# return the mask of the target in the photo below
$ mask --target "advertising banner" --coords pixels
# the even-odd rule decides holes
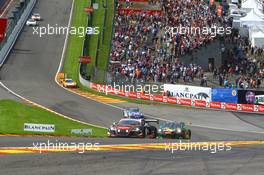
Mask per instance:
[[[128,92],[128,97],[131,98],[137,98],[137,93],[135,92]]]
[[[148,94],[142,94],[141,97],[141,99],[146,100],[150,100],[150,95]]]
[[[192,100],[190,99],[181,99],[183,98],[177,100],[177,104],[181,105],[190,106],[192,105]]]
[[[241,104],[241,111],[248,112],[254,112],[254,105],[250,104]]]
[[[258,112],[264,112],[264,106],[260,105],[258,107]]]
[[[207,102],[202,100],[195,100],[194,102],[194,106],[199,107],[206,107],[207,106]]]
[[[211,102],[210,104],[210,108],[217,109],[221,109],[222,107],[222,103],[220,102]]]
[[[55,132],[55,125],[47,124],[40,124],[28,123],[24,123],[24,131],[40,132],[48,132],[52,133]]]
[[[7,26],[7,19],[5,18],[0,18],[0,43],[4,40],[5,36],[5,34]]]
[[[168,97],[167,100],[168,103],[173,104],[177,104],[177,99],[174,97]]]
[[[211,88],[202,87],[190,86],[182,85],[164,84],[164,90],[165,92],[169,91],[172,95],[173,96],[177,98],[189,99],[194,100],[202,100],[207,102],[211,102]]]
[[[238,101],[238,94],[236,89],[232,89],[220,88],[214,88],[216,89],[212,89],[212,102],[220,102],[233,103],[237,103]]]
[[[233,110],[234,111],[238,110],[238,105],[237,104],[229,103],[225,103],[224,108],[224,109],[229,110]]]
[[[163,96],[161,95],[154,95],[154,97],[153,95],[154,101],[159,102],[163,102]]]
[[[90,88],[95,89],[93,90],[97,90],[97,84],[93,83],[90,83]]]
[[[92,135],[93,131],[92,129],[72,129],[71,132],[71,134],[86,135]]]
[[[264,91],[247,90],[238,90],[238,103],[241,104],[251,104],[260,105],[264,105]]]
[[[90,56],[81,56],[80,59],[80,63],[83,64],[90,64],[92,59]]]

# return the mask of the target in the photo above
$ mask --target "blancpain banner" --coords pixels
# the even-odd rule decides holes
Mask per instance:
[[[172,84],[164,84],[164,90],[165,92],[169,91],[171,95],[177,98],[181,98],[197,100],[203,100],[209,102],[211,102],[211,88],[200,87],[196,86],[176,85]]]
[[[40,132],[48,132],[52,133],[55,132],[55,125],[45,124],[38,124],[28,123],[24,123],[24,131]]]

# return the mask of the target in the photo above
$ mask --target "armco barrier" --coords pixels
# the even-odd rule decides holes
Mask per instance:
[[[139,99],[157,102],[167,103],[170,104],[174,104],[193,107],[202,108],[221,110],[230,111],[245,112],[264,113],[264,106],[261,105],[245,104],[226,103],[222,102],[209,102],[201,100],[196,100],[179,98],[163,96],[158,94],[148,94],[132,92],[123,92],[112,88],[107,86],[94,83],[88,83],[90,84],[90,88],[102,93],[118,95],[119,96],[123,96],[134,99]]]
[[[30,0],[29,4],[28,5],[24,11],[24,12],[18,22],[10,36],[8,38],[5,44],[1,50],[0,53],[0,66],[1,68],[3,64],[8,56],[16,41],[24,26],[34,7],[36,3],[36,0]]]

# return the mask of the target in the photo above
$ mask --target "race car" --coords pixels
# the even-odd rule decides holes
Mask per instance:
[[[139,112],[139,108],[127,108],[127,109],[123,111],[123,116],[126,118],[143,119],[145,118],[143,113]]]
[[[26,25],[29,26],[37,26],[38,25],[37,21],[36,21],[33,19],[29,19],[28,21],[27,19]]]
[[[161,138],[174,138],[174,139],[178,138],[187,139],[191,139],[191,130],[186,127],[185,123],[181,122],[180,123],[174,122],[168,122],[161,124],[158,131],[158,137]]]
[[[69,88],[73,88],[77,87],[77,83],[72,80],[72,79],[67,78],[63,80],[62,83],[63,87]]]
[[[33,15],[32,13],[31,19],[35,20],[36,21],[41,21],[41,17],[39,13],[34,13]]]
[[[127,137],[146,138],[156,138],[157,134],[157,129],[156,127],[149,124],[149,123],[153,122],[158,123],[158,120],[152,120],[124,118],[125,119],[122,119],[118,122],[117,123],[113,123],[108,130],[108,137]]]

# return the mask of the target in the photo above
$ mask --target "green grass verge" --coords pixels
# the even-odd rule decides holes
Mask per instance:
[[[47,124],[55,124],[55,132],[47,135],[63,136],[81,136],[79,135],[70,134],[72,129],[92,129],[92,135],[89,135],[89,137],[105,137],[107,130],[102,128],[95,127],[93,126],[80,123],[67,119],[37,107],[31,106],[11,100],[0,100],[0,134],[25,134],[42,135],[46,135],[48,133],[32,132],[24,131],[24,123]]]
[[[69,35],[68,41],[67,50],[65,57],[64,68],[63,66],[64,71],[67,75],[69,77],[75,80],[78,80],[79,74],[79,66],[78,61],[79,63],[79,57],[82,56],[83,48],[83,43],[85,38],[77,35]],[[88,6],[88,5],[87,1],[81,0],[75,0],[72,19],[71,23],[71,27],[76,27],[74,28],[83,27],[87,27],[87,15],[84,11],[84,8]]]
[[[99,3],[99,8],[94,10],[92,14],[91,27],[99,27],[100,33],[99,35],[89,35],[89,39],[87,41],[87,52],[86,54],[92,57],[92,61],[87,67],[87,75],[89,76],[93,75],[93,71],[95,66],[96,58],[96,53],[98,49],[97,69],[100,71],[96,77],[96,82],[103,82],[104,80],[105,71],[107,68],[108,60],[111,44],[113,23],[114,7],[114,0],[109,0],[108,5],[107,12],[105,11],[103,1],[99,0],[94,0],[94,3]],[[69,35],[66,56],[65,54],[65,59],[63,71],[67,74],[68,77],[72,78],[78,82],[79,70],[79,63],[78,65],[79,58],[82,54],[83,44],[85,38],[80,37],[76,35]],[[85,1],[79,0],[75,0],[72,19],[71,24],[72,27],[87,27],[88,18],[87,14],[84,12],[84,8],[89,6],[91,4],[91,0]],[[106,13],[105,31],[103,36],[104,21],[104,17]],[[98,46],[98,41],[100,42],[99,47]]]
[[[92,26],[95,26],[100,28],[100,36],[98,35],[91,35],[89,40],[88,41],[88,45],[87,54],[93,57],[92,63],[87,66],[87,75],[92,77],[93,80],[99,83],[104,81],[105,72],[107,68],[110,51],[112,35],[113,22],[114,10],[114,0],[109,0],[108,3],[106,12],[103,6],[103,1],[99,0],[95,0],[95,2],[99,4],[99,9],[95,10],[94,9],[92,20]],[[97,62],[97,69],[98,71],[96,77],[93,77],[93,70],[96,65],[96,53],[98,49]],[[106,15],[105,22],[105,30],[104,27],[104,18]],[[98,44],[99,41],[99,46]]]

